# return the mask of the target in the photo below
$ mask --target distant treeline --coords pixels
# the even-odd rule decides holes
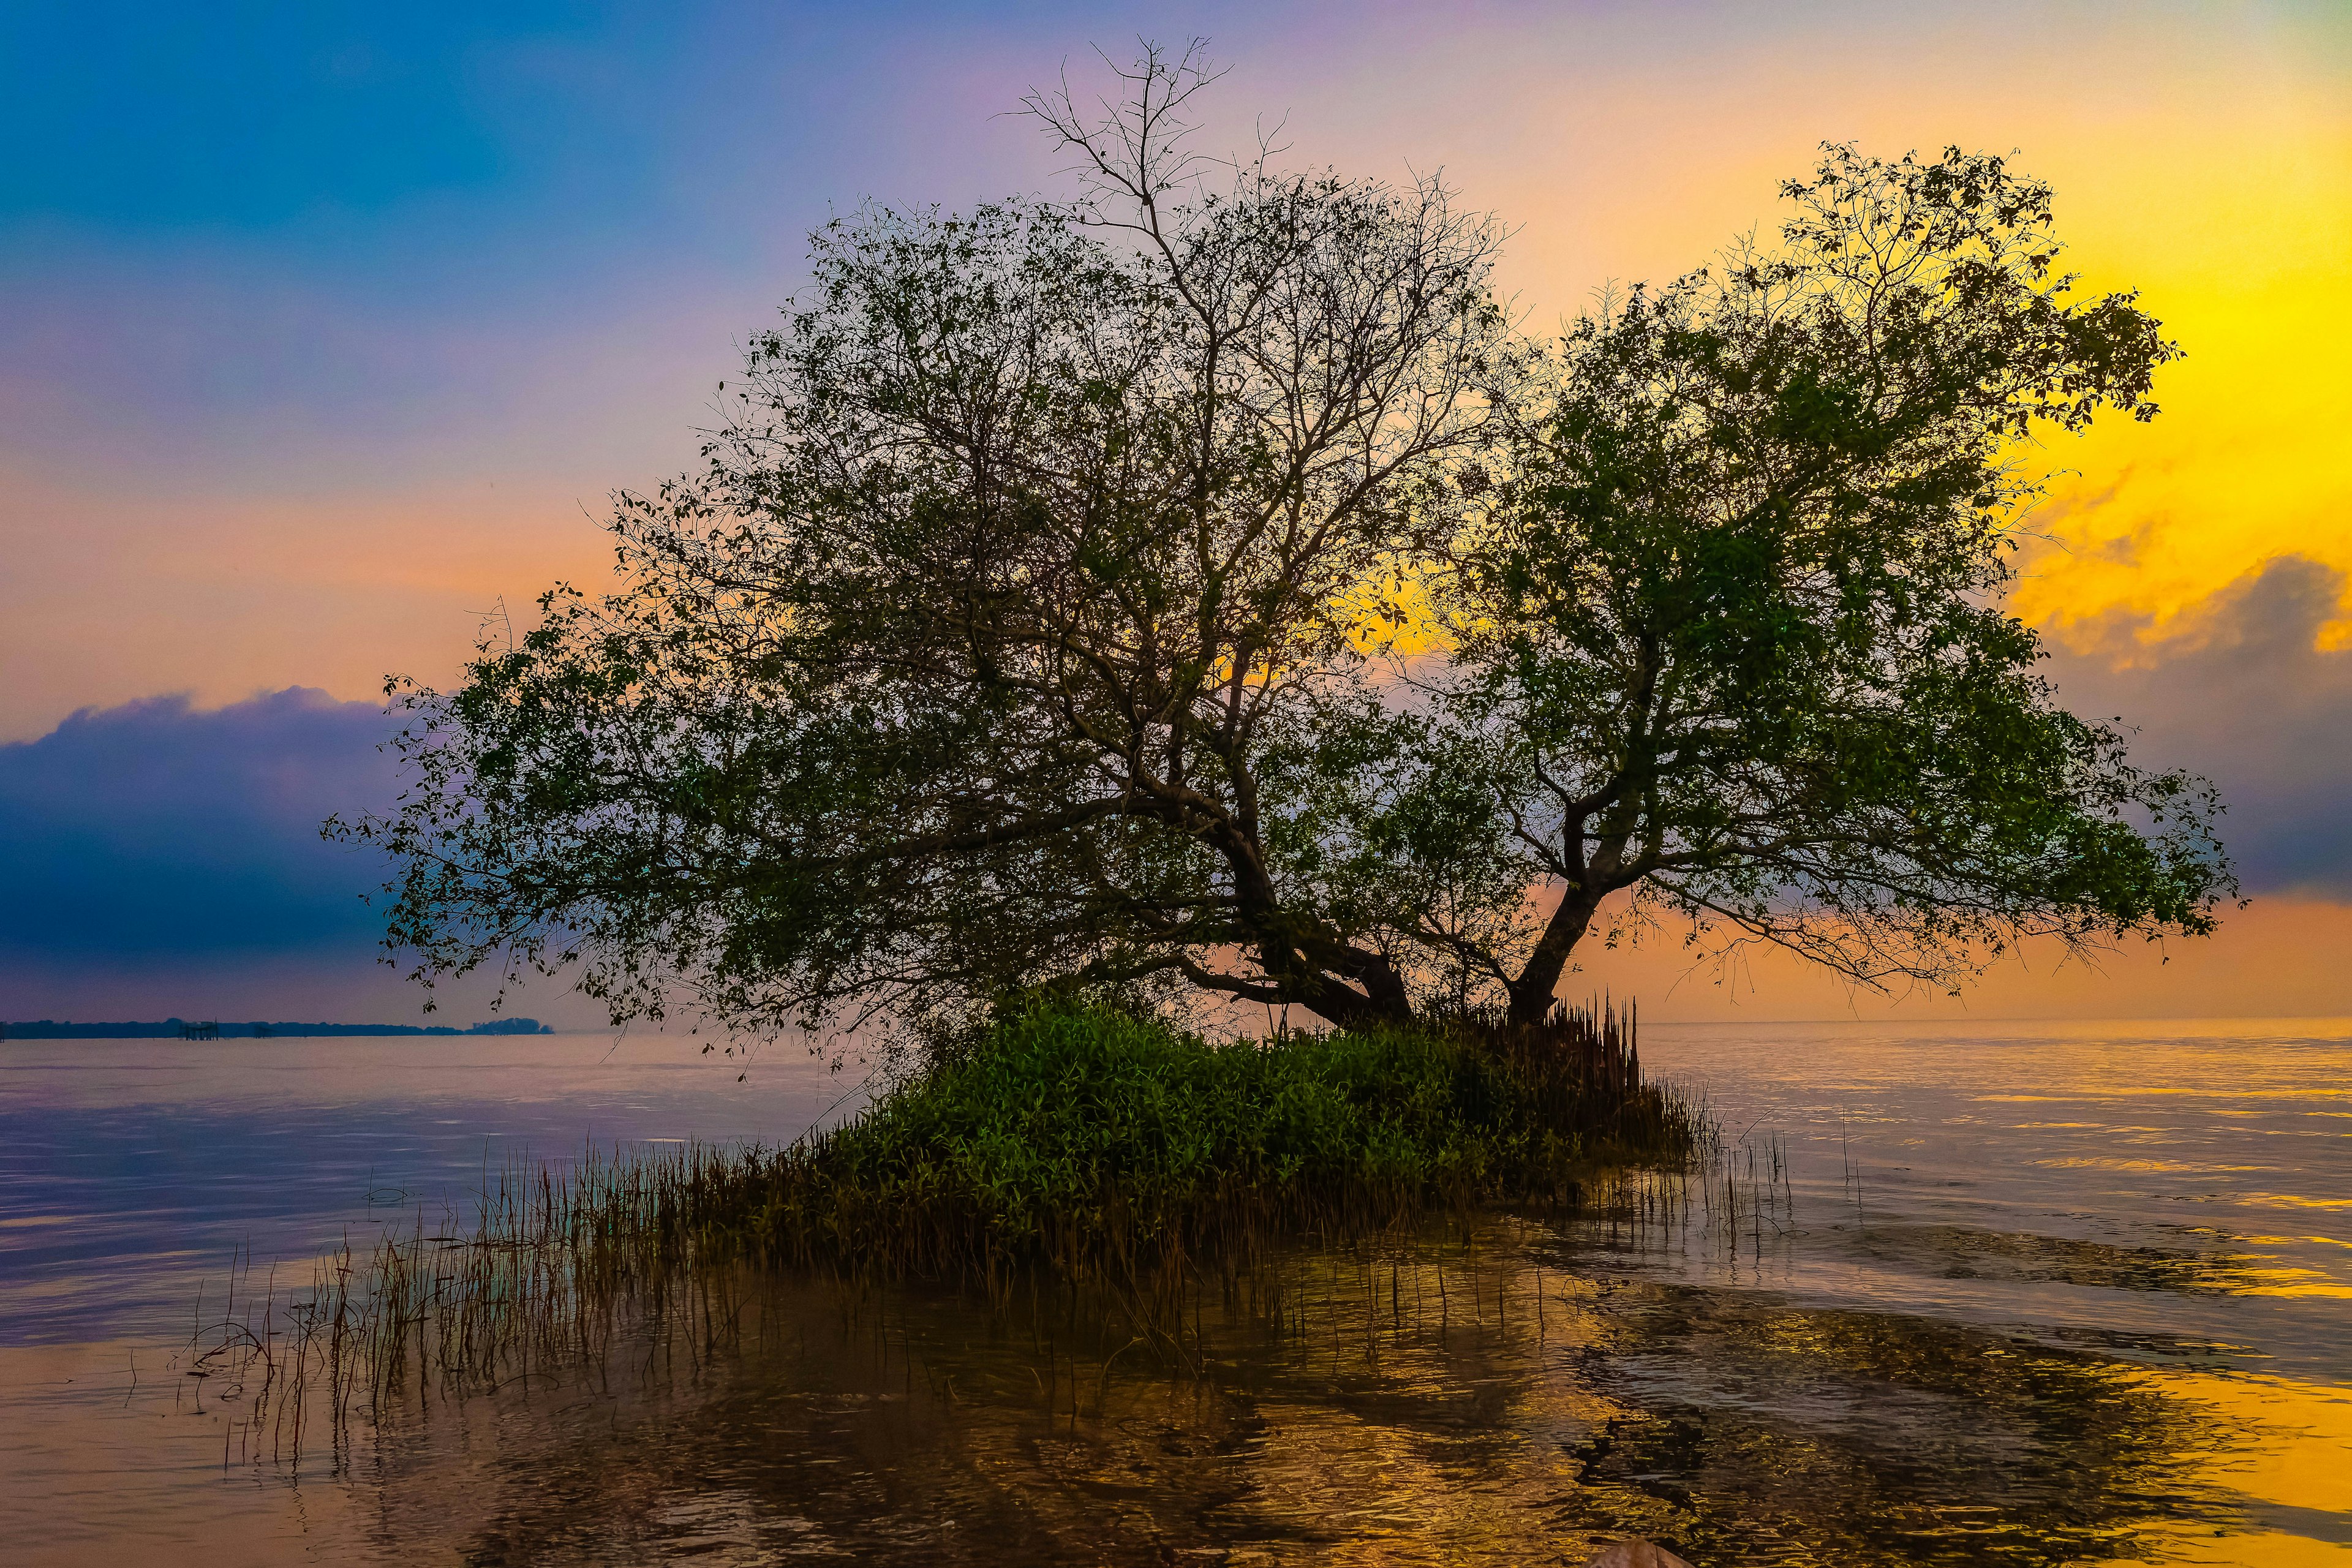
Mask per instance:
[[[470,1026],[282,1022],[217,1022],[217,1037],[387,1037],[392,1036],[531,1035],[553,1033],[551,1027],[530,1018],[515,1017],[476,1024]],[[112,1038],[174,1038],[182,1037],[195,1022],[174,1017],[164,1021],[72,1023],[46,1020],[0,1023],[0,1036],[9,1039]]]

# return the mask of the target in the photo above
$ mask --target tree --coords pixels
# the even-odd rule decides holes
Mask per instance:
[[[2036,635],[2000,607],[2021,515],[2042,482],[2024,459],[2036,429],[2078,431],[2101,408],[2147,420],[2152,371],[2177,353],[2129,293],[2077,301],[2055,264],[2049,189],[1980,154],[1885,162],[1831,146],[1812,180],[1783,186],[1797,211],[1775,250],[1746,247],[1660,290],[1633,289],[1568,334],[1549,402],[1521,434],[1515,468],[1475,523],[1433,540],[1455,655],[1444,698],[1463,742],[1484,756],[1530,884],[1556,902],[1487,969],[1517,1019],[1541,1017],[1570,959],[1612,895],[1632,890],[1633,916],[1672,910],[1703,935],[1780,944],[1860,983],[1953,983],[2028,934],[2080,945],[2131,931],[2205,933],[2234,885],[2211,829],[2218,802],[2200,780],[2133,766],[2120,730],[2070,715],[2035,671]]]
[[[1490,802],[1449,817],[1383,786],[1383,769],[1429,729],[1368,681],[1358,629],[1453,457],[1486,441],[1488,387],[1518,347],[1486,281],[1498,234],[1429,179],[1407,187],[1275,170],[1265,150],[1225,173],[1184,153],[1186,105],[1207,81],[1198,56],[1152,53],[1126,76],[1129,100],[1089,121],[1065,89],[1029,107],[1078,161],[1081,200],[989,205],[966,215],[868,209],[816,235],[812,296],[756,342],[701,474],[618,502],[622,589],[598,601],[562,588],[520,643],[485,647],[455,693],[394,687],[414,721],[400,743],[415,779],[397,816],[333,827],[397,856],[389,928],[427,978],[493,960],[579,970],[617,1016],[658,1010],[678,978],[730,1021],[777,1024],[852,1007],[954,1011],[1024,984],[1192,988],[1351,1023],[1412,1013],[1412,933],[1448,921],[1464,835],[1496,837]]]
[[[2036,426],[2075,429],[2103,406],[2145,418],[2151,371],[2173,352],[2129,295],[2075,303],[2053,265],[2047,191],[1984,157],[1877,163],[1837,148],[1797,201],[1783,243],[1611,304],[1546,358],[1515,333],[1488,285],[1499,235],[1443,188],[1278,173],[1265,149],[1221,174],[1182,150],[1201,61],[1150,53],[1127,76],[1128,100],[1088,120],[1064,89],[1029,106],[1076,161],[1082,196],[944,213],[867,209],[817,234],[811,293],[755,344],[700,472],[616,506],[622,587],[598,600],[560,587],[524,638],[486,645],[453,693],[394,683],[413,783],[396,815],[329,828],[394,854],[388,933],[426,979],[490,962],[576,971],[617,1016],[660,1012],[675,984],[739,1027],[856,1016],[950,1016],[1038,985],[1297,1006],[1349,1026],[1496,1003],[1538,1020],[1607,898],[1795,949],[1863,983],[1954,978],[2019,936],[2207,931],[2230,884],[2198,782],[2131,765],[2118,731],[2069,716],[2034,675],[2035,638],[1997,605],[2018,511],[2035,489],[2018,456]],[[1399,627],[1439,645],[1397,675],[1365,656]]]

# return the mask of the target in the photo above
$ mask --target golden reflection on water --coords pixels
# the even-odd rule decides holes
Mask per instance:
[[[1572,1563],[1628,1532],[1672,1543],[1696,1563],[2346,1563],[2352,1532],[2352,1392],[2259,1373],[2151,1365],[1904,1314],[1806,1308],[1750,1292],[1689,1289],[1591,1271],[1573,1234],[1522,1222],[1401,1239],[1379,1252],[1297,1253],[1193,1303],[1176,1341],[1150,1340],[1100,1299],[1020,1299],[1000,1312],[939,1292],[876,1292],[741,1274],[705,1283],[681,1316],[640,1322],[602,1364],[455,1401],[413,1388],[364,1435],[343,1477],[236,1461],[234,1404],[193,1415],[185,1389],[49,1405],[44,1463],[15,1470],[18,1503],[58,1507],[40,1489],[110,1469],[145,1477],[144,1499],[50,1562],[112,1562],[129,1542],[173,1542],[173,1512],[193,1498],[196,1539],[235,1539],[231,1561],[660,1562],[1469,1563]]]
[[[2260,1375],[2216,1375],[2152,1368],[2140,1373],[2167,1398],[2208,1409],[2217,1426],[2245,1435],[2239,1447],[2201,1455],[2200,1484],[2249,1500],[2255,1517],[2302,1521],[2326,1539],[2287,1529],[2255,1529],[2219,1534],[2174,1526],[2151,1531],[2150,1552],[2134,1561],[2229,1564],[2252,1568],[2340,1568],[2352,1555],[2352,1390]]]
[[[2285,1381],[2149,1369],[1894,1315],[1815,1310],[1581,1276],[1541,1262],[1540,1242],[1490,1235],[1387,1259],[1306,1258],[1292,1265],[1278,1301],[1210,1312],[1205,1374],[1174,1376],[1146,1355],[1122,1363],[1115,1333],[1082,1334],[1075,1350],[1013,1331],[981,1340],[961,1310],[933,1300],[876,1305],[817,1357],[838,1378],[870,1331],[872,1352],[855,1387],[828,1381],[818,1420],[771,1425],[770,1465],[749,1468],[709,1447],[690,1466],[725,1478],[730,1534],[757,1537],[782,1498],[800,1551],[858,1540],[856,1474],[920,1473],[923,1493],[955,1499],[1018,1540],[1026,1561],[1150,1561],[1171,1552],[1237,1552],[1268,1562],[1569,1562],[1626,1531],[1673,1542],[1697,1563],[2064,1562],[2196,1548],[2210,1562],[2217,1542],[2273,1554],[2290,1542],[2341,1550],[2274,1523],[2344,1509],[2324,1480],[2352,1466],[2337,1394]],[[805,1405],[813,1360],[804,1332],[792,1356],[748,1358],[748,1378],[718,1397],[722,1431]],[[775,1457],[852,1415],[862,1436],[845,1476],[772,1485]],[[667,1423],[658,1440],[609,1455],[596,1485],[561,1489],[603,1500],[643,1495],[643,1455],[671,1462],[694,1440]],[[510,1510],[493,1531],[500,1542],[543,1542],[574,1527],[541,1509],[521,1533]],[[630,1550],[655,1551],[679,1516],[648,1511]],[[944,1518],[931,1547],[958,1549]]]

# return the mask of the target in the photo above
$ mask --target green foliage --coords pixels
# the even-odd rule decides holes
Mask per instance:
[[[1514,1051],[1469,1035],[1413,1028],[1286,1036],[1274,1042],[1219,1045],[1154,1020],[1097,1009],[1037,1008],[1005,1020],[929,1066],[843,1129],[746,1173],[726,1203],[752,1246],[790,1258],[886,1260],[923,1272],[982,1274],[1040,1260],[1079,1270],[1157,1268],[1284,1230],[1381,1223],[1426,1205],[1499,1200],[1572,1201],[1580,1181],[1616,1161],[1680,1162],[1693,1151],[1697,1127],[1684,1109],[1589,1040],[1562,1032]]]
[[[2135,931],[2204,933],[2233,884],[2210,829],[2219,804],[2200,780],[2132,766],[2121,731],[2070,715],[2035,672],[2036,636],[2000,607],[2016,518],[2039,488],[2017,445],[2039,427],[2076,431],[2103,405],[2147,419],[2152,371],[2176,353],[2129,294],[2076,302],[2054,264],[2050,191],[1980,154],[1887,163],[1832,147],[1814,180],[1784,188],[1798,210],[1777,250],[1744,247],[1654,293],[1640,289],[1575,327],[1490,508],[1470,527],[1443,540],[1442,599],[1458,642],[1446,698],[1459,746],[1480,752],[1519,837],[1526,881],[1559,889],[1557,909],[1509,988],[1517,1016],[1538,1016],[1603,899],[1622,889],[1690,919],[1696,939],[1777,942],[1861,982],[1953,982],[2028,934],[2079,943]]]

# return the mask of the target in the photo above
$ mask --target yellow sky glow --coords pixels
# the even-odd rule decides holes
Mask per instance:
[[[2253,121],[2232,142],[2187,141],[2148,126],[2144,157],[2061,185],[2067,231],[2088,288],[2137,287],[2188,356],[2160,374],[2161,416],[2147,427],[2110,420],[2079,441],[2052,441],[2045,456],[2069,468],[2031,522],[2056,545],[2035,552],[2014,601],[2025,619],[2063,631],[2068,623],[2115,613],[2148,620],[2154,632],[2227,584],[2282,554],[2300,554],[2352,574],[2352,383],[2341,366],[2352,331],[2352,120],[2305,109]],[[2339,647],[2350,629],[2339,620],[2328,636]]]

